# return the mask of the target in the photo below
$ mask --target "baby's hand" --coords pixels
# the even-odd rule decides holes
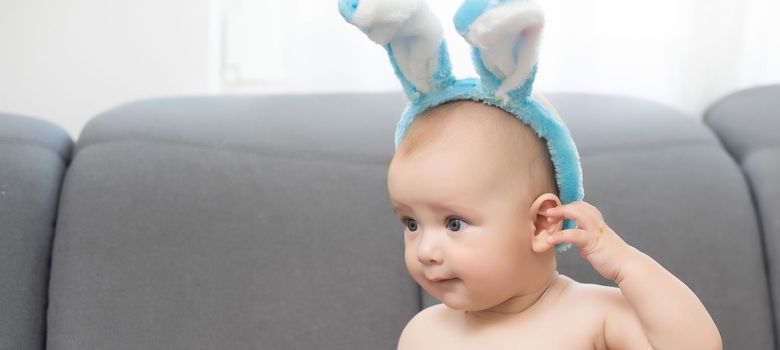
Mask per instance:
[[[548,209],[541,214],[548,216],[547,220],[551,223],[556,223],[564,219],[574,219],[579,228],[558,231],[548,236],[547,242],[552,245],[563,243],[571,243],[576,246],[581,256],[588,261],[602,276],[619,284],[623,277],[621,270],[622,266],[631,258],[631,254],[634,249],[626,243],[605,223],[602,215],[598,209],[582,200]]]

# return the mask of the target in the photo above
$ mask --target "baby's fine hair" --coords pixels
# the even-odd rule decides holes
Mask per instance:
[[[538,136],[532,129],[513,115],[499,108],[468,100],[459,100],[442,104],[426,110],[420,114],[399,146],[396,151],[396,157],[408,157],[422,150],[426,145],[441,141],[448,142],[459,142],[448,134],[446,123],[433,123],[433,129],[423,133],[419,132],[414,127],[417,123],[429,121],[434,118],[445,118],[449,114],[459,112],[467,112],[467,108],[476,108],[475,112],[482,110],[488,113],[494,113],[513,120],[517,126],[499,130],[505,127],[505,123],[497,123],[495,119],[479,115],[474,116],[486,127],[473,131],[487,133],[491,142],[495,142],[495,152],[499,152],[500,159],[505,159],[508,166],[507,170],[517,174],[511,178],[514,186],[522,186],[526,189],[525,193],[533,199],[545,193],[552,193],[558,195],[553,164],[545,141]],[[511,133],[508,138],[491,135],[505,132]]]

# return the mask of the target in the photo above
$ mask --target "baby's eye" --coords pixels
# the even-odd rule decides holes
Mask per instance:
[[[409,218],[404,219],[404,221],[407,228],[411,231],[416,231],[418,227],[416,220]]]
[[[466,224],[463,220],[456,218],[449,218],[447,224],[448,228],[452,231],[456,232],[461,230],[463,228],[462,226]]]

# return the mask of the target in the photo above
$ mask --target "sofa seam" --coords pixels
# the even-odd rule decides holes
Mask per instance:
[[[276,158],[288,158],[308,160],[320,160],[350,162],[364,162],[380,164],[373,156],[365,155],[367,156],[354,155],[354,157],[335,157],[331,154],[324,153],[320,154],[312,153],[301,154],[287,153],[275,151],[262,151],[233,146],[227,147],[223,147],[215,145],[209,145],[192,142],[173,140],[165,140],[150,138],[122,138],[91,143],[84,145],[76,145],[76,152],[74,152],[74,157],[79,153],[94,146],[122,143],[150,143],[185,146],[214,150],[247,153]],[[654,152],[668,149],[710,146],[714,148],[719,148],[718,142],[705,141],[700,142],[683,142],[657,145],[659,147],[645,148],[643,149],[641,145],[635,148],[622,148],[618,150],[609,150],[601,149],[594,151],[579,151],[580,157],[592,157],[616,154],[643,152]],[[385,164],[384,161],[380,163]]]
[[[36,148],[43,149],[55,154],[67,165],[69,161],[61,152],[55,149],[49,145],[41,142],[37,142],[31,141],[27,139],[15,137],[0,136],[0,145],[17,145],[32,146]],[[13,141],[11,142],[5,142],[7,141]]]
[[[755,188],[751,179],[745,172],[741,162],[737,165],[748,189],[748,192],[756,221],[757,228],[759,232],[759,237],[762,248],[763,262],[766,279],[767,288],[770,307],[773,330],[773,335],[775,342],[775,347],[778,347],[778,336],[775,331],[777,327],[778,322],[780,322],[777,318],[775,306],[777,302],[774,298],[774,293],[771,272],[773,269],[770,263],[770,259],[766,242],[766,233],[764,229],[763,218],[758,206],[758,201],[755,192]]]
[[[363,164],[367,163],[376,165],[380,164],[384,165],[389,163],[390,159],[379,161],[373,156],[368,155],[364,156],[354,155],[354,157],[335,157],[331,154],[323,153],[319,154],[313,153],[300,154],[279,152],[280,151],[262,151],[237,147],[223,147],[212,145],[207,145],[190,142],[160,140],[156,139],[117,139],[109,141],[102,141],[98,143],[93,143],[83,146],[78,147],[74,155],[74,159],[80,153],[94,146],[127,143],[139,143],[162,144],[188,147],[219,151],[243,153],[258,156],[270,158],[303,160],[329,162],[337,162],[355,164]]]
[[[647,153],[661,151],[670,149],[681,148],[711,147],[716,149],[720,149],[717,143],[713,143],[708,141],[709,142],[684,142],[659,145],[660,147],[644,148],[640,145],[635,148],[633,147],[628,148],[622,147],[617,150],[610,150],[600,149],[593,151],[579,151],[581,157],[597,157],[630,153]]]
[[[744,161],[750,154],[754,154],[757,150],[753,149],[746,152],[738,159],[736,154],[727,145],[723,135],[711,129],[721,147],[736,166],[746,186],[759,235],[759,240],[761,245],[762,263],[764,270],[766,289],[768,293],[771,320],[772,324],[772,337],[776,348],[780,347],[780,339],[776,333],[777,328],[779,321],[775,306],[777,302],[774,297],[774,291],[770,274],[770,259],[763,224],[763,219],[759,211],[758,204],[754,189],[753,183],[743,167]],[[762,151],[769,148],[762,148],[757,151]],[[708,123],[704,125],[710,126]]]

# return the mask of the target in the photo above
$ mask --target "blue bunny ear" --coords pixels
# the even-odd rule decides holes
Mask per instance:
[[[346,21],[356,26],[372,40],[386,49],[396,74],[400,80],[407,96],[412,101],[436,91],[441,90],[454,83],[449,56],[440,23],[423,0],[339,0],[339,11]]]
[[[456,13],[454,20],[456,28],[472,47],[472,56],[475,67],[485,87],[495,89],[495,96],[504,101],[517,94],[529,97],[535,74],[541,33],[544,23],[544,15],[538,5],[528,0],[466,0]]]

